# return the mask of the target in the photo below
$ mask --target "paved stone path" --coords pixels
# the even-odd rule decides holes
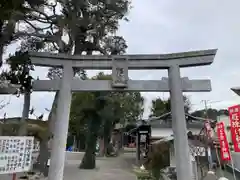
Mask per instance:
[[[102,158],[101,160],[97,160],[97,168],[94,170],[79,170],[77,167],[79,163],[79,161],[77,161],[77,162],[73,160],[67,164],[65,169],[64,176],[64,180],[80,180],[78,179],[85,180],[103,180],[101,179],[108,180],[136,180],[135,176],[131,171],[131,165],[127,164],[122,158]]]
[[[229,172],[226,170],[223,171],[223,170],[218,169],[217,172],[218,177],[222,177],[222,173],[224,176],[224,177],[228,178],[230,180],[234,180],[233,174]],[[238,179],[238,177],[235,178]]]
[[[219,167],[216,172],[217,177],[225,177],[229,179],[230,180],[234,180],[233,174],[232,173],[227,171],[228,170],[221,170]],[[201,179],[201,175],[199,170],[199,179]]]
[[[132,171],[132,166],[135,162],[135,155],[131,153],[127,153],[119,157],[109,158],[98,158],[96,162],[97,166],[97,168],[93,170],[82,170],[78,169],[78,166],[80,162],[79,160],[68,160],[65,164],[64,176],[64,180],[103,180],[101,179],[108,180],[136,180],[136,178],[133,172]],[[12,180],[12,175],[0,175],[0,180]],[[224,171],[224,176],[228,178],[230,180],[234,180],[232,174],[228,172]],[[217,173],[219,177],[221,177],[221,173],[219,169]],[[21,176],[20,172],[17,176]]]
[[[93,170],[82,170],[78,169],[78,166],[80,162],[79,160],[68,160],[65,165],[64,176],[64,180],[80,180],[78,179],[85,180],[103,180],[101,179],[108,180],[135,180],[136,178],[134,174],[132,172],[132,162],[131,164],[132,159],[130,158],[115,157],[113,158],[101,158],[96,161],[97,168]],[[0,175],[0,180],[12,180],[12,176],[10,175]],[[22,176],[19,172],[18,176]]]

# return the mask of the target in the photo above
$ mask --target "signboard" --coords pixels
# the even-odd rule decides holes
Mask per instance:
[[[230,125],[232,141],[235,153],[236,152],[240,152],[240,105],[236,105],[228,108],[229,113]]]
[[[136,146],[137,150],[137,159],[140,160],[140,154],[142,154],[144,158],[145,157],[146,157],[149,151],[150,146],[148,145],[150,145],[151,131],[151,126],[147,124],[143,124],[139,126],[138,125],[137,132],[137,137],[136,142],[137,148]]]
[[[29,171],[31,167],[32,154],[34,143],[34,137],[26,136],[0,136],[0,174],[8,174],[18,172],[22,172]]]
[[[218,124],[217,122],[217,133],[219,141],[220,147],[220,152],[221,158],[223,161],[227,161],[231,160],[231,156],[229,148],[229,146],[226,135],[224,127],[224,123],[223,122],[219,122]]]
[[[146,143],[147,141],[147,134],[140,134],[140,142],[142,143]]]

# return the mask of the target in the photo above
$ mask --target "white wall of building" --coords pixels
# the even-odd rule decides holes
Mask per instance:
[[[152,128],[151,133],[153,138],[158,138],[165,137],[173,135],[173,130],[170,128]],[[194,134],[198,134],[200,133],[200,129],[188,129],[188,131],[190,131]]]

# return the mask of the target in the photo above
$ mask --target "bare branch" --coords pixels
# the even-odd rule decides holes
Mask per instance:
[[[56,37],[53,35],[45,34],[41,34],[37,32],[30,33],[23,31],[18,31],[20,32],[16,32],[14,35],[15,39],[23,37],[37,37],[45,39],[45,41],[54,42],[56,42]]]
[[[55,42],[51,42],[53,46],[56,50],[60,50],[59,49],[56,45]]]
[[[35,12],[40,13],[38,14],[44,16],[46,20],[50,20],[57,17],[59,15],[54,15],[50,16],[44,12],[43,12],[36,8],[32,8],[32,11]],[[38,15],[38,17],[39,17],[39,16]]]
[[[26,20],[31,21],[37,21],[44,24],[48,24],[52,22],[51,21],[47,19],[41,18],[37,16],[26,16]]]
[[[31,27],[37,31],[41,31],[47,29],[48,29],[53,25],[51,24],[48,26],[43,28],[37,27],[27,20],[24,20],[24,22],[31,26]]]

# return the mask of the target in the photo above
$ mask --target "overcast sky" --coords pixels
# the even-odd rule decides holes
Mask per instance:
[[[240,86],[240,76],[239,72],[240,66],[240,12],[239,10],[240,2],[236,0],[225,1],[215,0],[203,0],[199,1],[185,0],[161,0],[157,1],[137,0],[133,0],[133,7],[129,15],[130,22],[122,22],[118,34],[124,36],[129,46],[128,53],[135,54],[148,54],[153,53],[155,54],[207,49],[219,48],[213,64],[209,66],[200,67],[181,70],[181,75],[193,79],[211,79],[212,83],[212,92],[208,93],[187,93],[190,98],[193,105],[192,110],[203,108],[203,104],[200,100],[210,100],[208,106],[214,108],[227,108],[228,106],[236,104],[240,102],[240,98],[229,89],[235,86]],[[47,118],[47,112],[44,108],[50,108],[53,100],[53,93],[32,93],[31,105],[36,109],[36,114],[45,113],[45,118]],[[8,117],[21,116],[23,99],[12,96],[1,96],[1,98],[11,102],[5,109],[0,111],[1,118],[6,111]],[[135,71],[130,73],[130,78],[135,79],[148,79],[157,80],[167,76],[167,71]],[[167,93],[143,93],[145,100],[145,110],[144,117],[148,116],[152,99],[159,97],[169,98]],[[41,68],[33,74],[45,79],[47,69]],[[14,51],[16,44],[8,48],[8,53]],[[97,72],[89,72],[90,76]]]

